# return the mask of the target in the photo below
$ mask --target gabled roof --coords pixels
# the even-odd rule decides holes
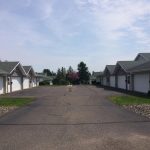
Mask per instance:
[[[143,63],[137,66],[130,69],[128,70],[133,73],[135,72],[139,72],[150,71],[150,61]]]
[[[4,71],[5,73],[10,74],[13,70],[19,63],[20,62],[0,62],[0,70]]]
[[[54,76],[46,76],[46,75],[42,73],[38,73],[36,72],[35,74],[37,78],[41,78],[45,80],[52,80],[56,77]]]
[[[146,61],[150,61],[150,53],[140,53],[136,56],[135,60],[138,60],[136,59],[140,56],[142,56],[142,58]]]
[[[103,75],[103,72],[94,72],[93,71],[92,76],[96,76],[95,77]]]
[[[3,75],[7,74],[7,72],[1,69],[0,70],[0,74]]]
[[[116,65],[117,67],[119,65],[125,72],[129,72],[129,68],[130,69],[139,65],[143,63],[144,62],[138,61],[118,61]],[[116,68],[117,68],[116,66],[115,70],[116,72]]]
[[[116,65],[106,65],[106,67],[111,75],[113,74],[115,69]]]
[[[23,69],[22,65],[18,62],[0,62],[0,74],[5,74],[9,75],[17,68],[15,67],[19,67],[23,75],[26,76],[25,70]]]
[[[32,66],[23,66],[24,69],[27,74],[30,70],[32,68],[30,67]]]
[[[36,75],[32,67],[33,66],[23,66],[24,70],[25,70],[26,74],[30,74],[29,73],[31,70],[33,74],[35,77]]]

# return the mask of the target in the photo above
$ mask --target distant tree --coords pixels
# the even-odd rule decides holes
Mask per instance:
[[[90,74],[88,70],[88,68],[84,62],[80,62],[78,65],[79,81],[82,83],[84,83],[84,84],[89,82]]]
[[[54,84],[59,85],[65,85],[69,83],[66,78],[66,70],[63,66],[60,70],[59,68],[56,75],[56,77],[53,81]]]
[[[70,65],[67,71],[67,73],[71,73],[75,71],[73,69]]]
[[[46,76],[51,76],[51,73],[49,69],[44,69],[43,72]]]
[[[68,79],[70,83],[75,84],[77,84],[79,80],[79,74],[76,72],[69,72],[67,75],[67,79]]]
[[[44,69],[43,72],[46,76],[56,76],[56,72],[55,74],[52,70],[52,72],[48,69]]]

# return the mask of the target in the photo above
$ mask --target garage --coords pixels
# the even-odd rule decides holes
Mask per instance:
[[[135,74],[134,77],[134,91],[139,92],[148,93],[149,89],[149,82],[150,78],[149,80],[149,74],[148,73],[145,73],[141,74]]]
[[[118,88],[122,89],[126,89],[126,76],[124,75],[120,75],[122,76],[118,76]]]
[[[21,90],[21,77],[12,77],[12,92],[15,91]]]
[[[0,77],[0,94],[3,94],[4,92],[3,81],[3,77]]]
[[[103,85],[106,86],[106,77],[104,77],[103,80]]]
[[[28,89],[29,87],[29,79],[28,78],[24,78],[23,81],[23,89]]]
[[[111,87],[115,87],[115,76],[110,76],[110,85]]]

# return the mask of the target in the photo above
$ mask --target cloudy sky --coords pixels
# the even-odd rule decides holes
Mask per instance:
[[[71,65],[76,69],[77,64],[81,61],[85,61],[91,71],[93,70],[98,71],[103,70],[106,64],[115,64],[117,60],[128,60],[132,59],[140,52],[150,52],[150,0],[0,0],[0,59],[13,61],[17,60],[26,65],[30,64],[34,67],[36,71],[40,71],[44,68],[49,68],[52,70],[56,71],[58,67],[64,66],[67,67]]]

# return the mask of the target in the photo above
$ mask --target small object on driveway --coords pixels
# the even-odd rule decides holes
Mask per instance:
[[[71,92],[72,92],[72,85],[68,85],[67,88],[68,86],[68,91]]]

